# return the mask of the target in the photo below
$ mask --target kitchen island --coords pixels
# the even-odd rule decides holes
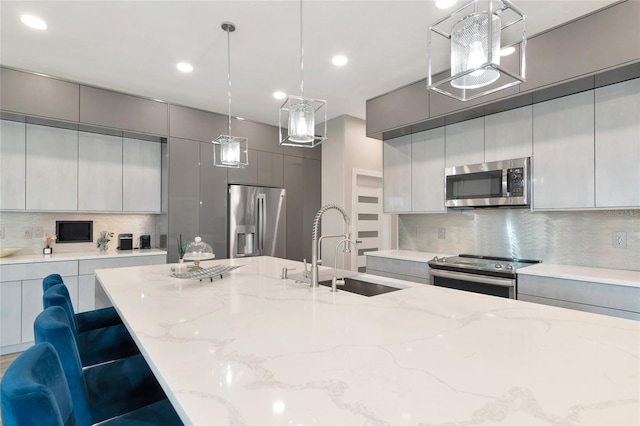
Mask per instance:
[[[315,288],[280,276],[283,267],[303,269],[302,263],[268,257],[206,261],[201,265],[243,265],[222,279],[201,281],[173,278],[168,265],[97,270],[95,275],[133,335],[182,419],[188,424],[343,424],[615,424],[636,425],[640,423],[640,322],[407,282],[405,289],[368,298],[343,291],[332,293],[328,287]]]

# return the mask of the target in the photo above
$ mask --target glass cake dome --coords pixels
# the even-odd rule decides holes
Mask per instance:
[[[193,270],[202,269],[198,263],[202,260],[209,260],[215,258],[211,245],[206,243],[202,241],[201,237],[197,236],[199,237],[195,237],[194,241],[187,244],[183,258],[185,260],[190,260],[194,261],[194,266],[189,269]]]

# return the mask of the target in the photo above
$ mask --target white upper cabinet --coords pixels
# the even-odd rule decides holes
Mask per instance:
[[[444,127],[412,134],[411,155],[411,207],[413,212],[445,212],[444,199],[444,182],[445,152]]]
[[[113,136],[84,132],[79,132],[78,193],[78,210],[85,211],[122,211],[122,137]]]
[[[25,149],[26,127],[25,123],[4,120],[0,120],[0,209],[25,209]]]
[[[78,131],[28,124],[26,130],[26,208],[36,210],[68,211],[77,209],[78,153]]]
[[[459,166],[480,163],[484,162],[484,152],[485,148],[484,133],[484,117],[473,119],[445,126],[446,156],[446,162],[445,167]]]
[[[595,94],[595,165],[596,207],[630,207],[637,208],[640,204],[640,78],[596,89]]]
[[[576,209],[591,208],[595,207],[594,182],[594,94],[592,90],[533,105],[533,178],[534,184],[533,209]]]
[[[384,141],[383,146],[383,196],[384,212],[388,213],[411,212],[411,180],[412,176],[411,169],[411,135],[404,136]]]
[[[161,212],[162,150],[161,143],[137,139],[123,138],[123,211],[128,212]]]
[[[533,106],[527,106],[486,116],[485,117],[484,137],[485,147],[485,162],[499,161],[516,158],[528,157],[532,157],[533,120],[532,118]]]

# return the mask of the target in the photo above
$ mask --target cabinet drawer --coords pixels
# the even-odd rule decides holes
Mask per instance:
[[[368,274],[391,278],[401,280],[415,282],[423,284],[430,284],[430,278],[425,276],[425,278],[406,275],[391,273],[389,272],[376,270],[367,268],[366,274]]]
[[[562,301],[570,302],[640,313],[640,288],[591,282],[523,275],[519,275],[518,280],[518,299],[522,299],[521,295],[535,296]]]
[[[126,267],[160,264],[166,263],[166,255],[162,254],[157,255],[139,256],[116,258],[79,260],[79,275],[84,275],[93,274],[96,269],[104,269]]]
[[[412,261],[393,259],[371,256],[367,256],[367,273],[379,274],[376,272],[368,272],[371,271],[375,271],[384,272],[407,277],[408,280],[411,277],[415,277],[426,280],[425,283],[427,283],[429,279],[429,267],[427,263]],[[411,281],[416,281],[415,279],[411,279]]]
[[[3,265],[0,266],[0,278],[3,282],[6,281],[41,279],[50,274],[57,273],[64,277],[78,275],[78,261],[75,260],[71,261],[53,261]]]
[[[519,300],[529,302],[577,310],[587,312],[612,316],[622,318],[636,320],[640,320],[640,313],[633,312],[590,305],[565,301],[557,300],[534,296],[527,295],[523,295],[518,297]]]

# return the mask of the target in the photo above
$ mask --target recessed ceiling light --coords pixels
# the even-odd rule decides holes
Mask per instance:
[[[26,25],[32,28],[40,30],[44,30],[47,29],[47,24],[41,19],[35,16],[31,15],[22,15],[21,17],[21,21]]]
[[[183,72],[188,73],[193,71],[193,67],[191,64],[183,62],[181,62],[176,65],[177,69]]]
[[[510,46],[505,48],[500,51],[500,56],[506,56],[510,55],[514,53],[516,49],[512,46]]]
[[[332,63],[336,66],[343,66],[347,64],[348,60],[349,59],[345,56],[341,55],[337,55],[332,58]]]
[[[277,91],[273,93],[273,97],[280,100],[286,98],[286,93],[285,93],[281,91]]]
[[[458,0],[436,0],[436,7],[440,8],[441,9],[445,9],[450,7],[454,5],[457,1]]]

